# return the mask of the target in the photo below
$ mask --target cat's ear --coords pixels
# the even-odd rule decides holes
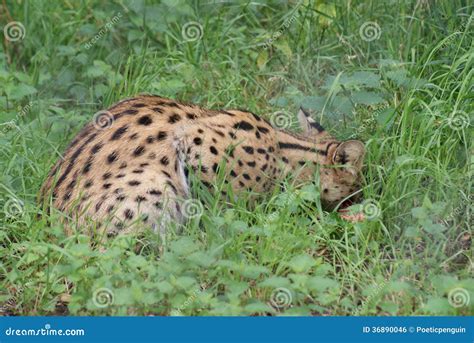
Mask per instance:
[[[356,140],[349,140],[341,143],[334,152],[332,158],[333,163],[339,165],[344,165],[348,167],[350,172],[356,173],[360,172],[362,168],[365,152],[365,148],[364,144],[360,141]]]
[[[297,115],[298,121],[302,130],[304,134],[309,135],[322,135],[326,133],[325,129],[317,122],[313,119],[311,118],[309,113],[305,111],[301,106],[300,108]]]

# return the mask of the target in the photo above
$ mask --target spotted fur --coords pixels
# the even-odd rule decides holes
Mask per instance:
[[[321,199],[326,208],[332,208],[339,202],[357,191],[359,186],[359,176],[364,154],[364,144],[355,140],[340,142],[333,138],[301,109],[297,116],[304,133],[298,134],[276,129],[266,120],[250,112],[241,110],[210,110],[155,96],[141,96],[118,102],[101,115],[109,116],[112,124],[105,127],[93,122],[86,125],[73,140],[62,157],[51,170],[41,190],[41,200],[46,201],[51,194],[53,207],[71,214],[82,223],[88,218],[101,223],[108,235],[131,231],[137,222],[164,230],[171,219],[182,221],[183,217],[181,205],[182,200],[189,198],[189,173],[191,169],[205,185],[211,186],[221,175],[231,186],[235,194],[245,190],[261,193],[271,190],[277,181],[291,174],[299,182],[311,180],[318,174],[320,178]]]

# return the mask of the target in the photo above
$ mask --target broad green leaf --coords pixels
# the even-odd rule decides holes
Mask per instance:
[[[258,284],[260,287],[268,287],[275,288],[284,287],[288,287],[292,284],[291,283],[289,279],[284,277],[273,276],[263,281]]]
[[[296,273],[301,273],[309,271],[309,269],[315,265],[315,261],[313,258],[306,254],[302,254],[294,257],[287,263],[289,267],[293,269]]]

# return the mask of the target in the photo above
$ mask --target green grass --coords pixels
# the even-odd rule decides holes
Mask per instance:
[[[472,1],[297,1],[217,2],[136,1],[107,3],[86,0],[73,2],[9,1],[3,10],[2,25],[18,20],[25,26],[25,38],[14,43],[4,39],[0,60],[1,179],[0,184],[0,289],[0,313],[31,315],[57,314],[58,299],[68,300],[69,314],[80,315],[267,315],[472,315],[474,300],[472,234],[473,190],[472,186],[473,142],[472,131],[474,59]],[[98,111],[123,98],[140,93],[152,93],[197,103],[208,108],[243,107],[274,120],[276,111],[283,111],[285,119],[295,119],[299,105],[304,104],[338,139],[359,138],[367,143],[364,192],[365,210],[376,210],[371,220],[354,225],[320,209],[318,188],[310,184],[296,190],[289,182],[286,191],[275,190],[252,204],[242,198],[230,204],[196,187],[195,194],[204,204],[204,213],[179,230],[172,230],[163,249],[158,237],[149,232],[139,237],[121,237],[107,242],[105,252],[91,247],[91,238],[84,235],[65,236],[58,212],[48,217],[36,203],[36,195],[45,176],[73,136]],[[185,41],[181,26],[196,20],[204,28],[201,40]],[[359,30],[365,22],[377,22],[380,28],[372,41],[363,40]],[[88,49],[86,45],[104,27],[108,27]]]

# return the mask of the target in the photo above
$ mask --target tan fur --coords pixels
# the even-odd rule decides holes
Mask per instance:
[[[103,129],[99,122],[86,125],[79,133],[50,173],[41,190],[43,202],[50,193],[53,197],[53,206],[64,212],[72,214],[82,224],[89,218],[100,223],[107,233],[111,235],[132,230],[130,223],[139,222],[163,230],[171,219],[182,220],[181,202],[189,197],[188,181],[185,170],[190,167],[206,186],[215,183],[217,175],[223,175],[236,194],[247,189],[257,193],[268,191],[275,185],[275,181],[292,174],[298,182],[313,180],[319,170],[322,203],[328,208],[332,208],[339,202],[357,190],[364,152],[363,144],[357,141],[338,142],[302,111],[298,115],[304,133],[299,135],[275,129],[265,120],[249,112],[237,110],[209,110],[155,96],[140,96],[132,99],[121,101],[101,114],[112,121]]]

